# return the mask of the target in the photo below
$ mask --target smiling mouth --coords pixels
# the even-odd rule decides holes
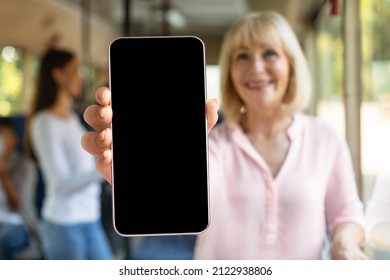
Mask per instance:
[[[263,89],[270,85],[270,83],[266,82],[268,83],[262,82],[249,82],[245,84],[247,85],[246,86],[250,89],[258,90]]]

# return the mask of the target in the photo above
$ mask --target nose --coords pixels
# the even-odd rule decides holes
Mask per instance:
[[[258,56],[254,56],[253,61],[253,67],[256,72],[260,73],[265,71],[265,67],[264,60],[263,61],[262,57]]]

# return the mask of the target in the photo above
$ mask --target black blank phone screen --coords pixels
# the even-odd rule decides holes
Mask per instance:
[[[113,156],[113,201],[114,227],[120,235],[196,234],[205,230],[209,222],[207,149],[207,131],[205,113],[205,101],[206,97],[204,44],[199,38],[190,36],[172,37],[125,37],[116,39],[110,44],[109,57],[110,86],[112,97],[111,105],[113,112],[112,126],[113,138],[112,146]]]

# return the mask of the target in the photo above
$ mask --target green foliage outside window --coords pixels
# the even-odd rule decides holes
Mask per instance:
[[[364,89],[363,89],[365,100],[381,100],[383,97],[390,96],[390,26],[389,22],[390,18],[390,0],[361,0],[362,30],[362,55],[363,71],[362,76]]]
[[[22,52],[15,48],[8,46],[0,47],[0,116],[8,116],[17,113],[20,100],[23,88],[23,76],[21,64],[22,58]]]
[[[390,96],[390,0],[360,0],[361,26],[362,58],[362,72],[363,100],[378,100],[385,96]],[[343,53],[342,30],[342,22],[340,16],[332,16],[329,14],[320,23],[317,27],[317,46],[319,61],[318,69],[320,78],[318,88],[320,96],[324,99],[341,98],[343,87]]]

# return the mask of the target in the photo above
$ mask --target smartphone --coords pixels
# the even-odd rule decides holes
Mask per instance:
[[[207,143],[207,125],[205,111],[206,92],[205,47],[201,39],[193,36],[157,36],[155,37],[120,37],[111,42],[109,48],[109,81],[112,97],[111,104],[113,112],[112,125],[112,148],[113,156],[112,173],[113,195],[113,218],[115,230],[122,236],[196,234],[205,231],[209,224],[208,148]]]

